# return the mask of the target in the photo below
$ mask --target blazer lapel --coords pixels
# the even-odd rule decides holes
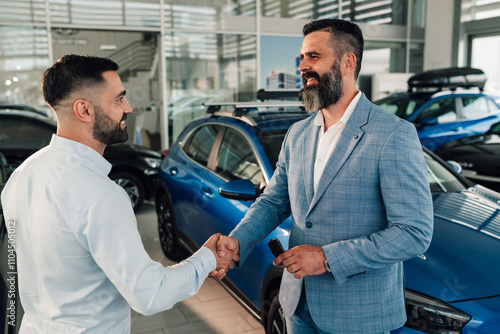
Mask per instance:
[[[306,195],[307,203],[311,203],[314,195],[314,188],[313,184],[314,180],[314,163],[316,152],[316,148],[318,137],[318,133],[320,127],[314,124],[314,117],[311,117],[311,121],[307,129],[303,138],[302,164],[303,164],[302,169],[304,172],[304,176],[303,174]],[[306,134],[311,132],[312,137]]]
[[[311,202],[308,213],[312,210],[349,157],[362,137],[365,132],[360,128],[367,123],[368,119],[369,111],[371,107],[370,103],[363,94],[360,99],[353,113],[348,121],[336,146],[326,164],[322,175],[319,181],[318,186]]]

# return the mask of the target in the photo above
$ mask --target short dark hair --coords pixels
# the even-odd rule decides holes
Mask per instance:
[[[45,71],[42,77],[42,88],[44,100],[52,107],[53,107],[77,89],[94,87],[104,82],[102,74],[107,71],[117,71],[119,67],[115,62],[109,59],[91,56],[71,55],[62,55],[50,68]]]
[[[361,30],[358,25],[349,21],[337,19],[324,19],[312,21],[304,25],[303,30],[304,36],[317,31],[325,31],[330,33],[331,46],[336,56],[341,57],[347,53],[352,52],[356,57],[355,79],[357,78],[360,71],[364,45],[364,39]]]

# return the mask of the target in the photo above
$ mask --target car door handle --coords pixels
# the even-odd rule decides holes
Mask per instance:
[[[176,167],[171,167],[169,170],[169,171],[172,176],[176,176],[178,173],[178,168]]]
[[[212,199],[214,196],[214,194],[210,188],[206,187],[202,187],[201,190],[200,190],[203,195],[209,199]]]

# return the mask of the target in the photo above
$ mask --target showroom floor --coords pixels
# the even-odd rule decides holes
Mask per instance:
[[[254,334],[264,334],[264,330],[261,324],[254,318],[239,304],[229,294],[219,283],[211,279],[207,279],[197,295],[175,305],[173,309],[154,315],[146,317],[132,311],[132,329],[131,334],[153,334],[198,333],[203,334],[216,333],[241,334],[245,333]],[[145,203],[137,214],[138,226],[145,248],[153,260],[160,262],[166,266],[174,263],[163,255],[158,238],[156,216],[153,203]]]

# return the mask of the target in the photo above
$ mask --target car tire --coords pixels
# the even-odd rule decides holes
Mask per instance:
[[[138,211],[142,206],[144,201],[145,193],[144,186],[138,178],[132,174],[127,172],[118,172],[114,173],[111,173],[109,177],[126,191],[131,201],[134,211]]]
[[[177,261],[187,258],[188,252],[179,244],[177,236],[177,230],[173,208],[169,195],[163,191],[156,200],[156,209],[158,220],[158,231],[160,243],[165,256],[171,260]]]
[[[272,301],[269,312],[268,317],[266,329],[266,334],[287,334],[286,321],[285,316],[279,302],[279,296],[280,295],[276,294]]]

